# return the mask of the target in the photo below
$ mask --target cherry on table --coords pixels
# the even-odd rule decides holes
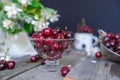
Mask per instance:
[[[65,67],[62,67],[60,71],[61,71],[61,74],[64,78],[70,71],[70,70],[67,66],[63,66]]]
[[[6,62],[4,61],[0,61],[0,70],[5,70],[6,68]]]
[[[31,62],[37,62],[37,60],[36,56],[31,56],[30,59]]]
[[[14,62],[16,61],[7,61],[6,64],[6,68],[9,69],[14,69],[16,63]]]
[[[100,58],[102,57],[102,53],[101,52],[97,52],[95,55],[95,57],[99,59]]]

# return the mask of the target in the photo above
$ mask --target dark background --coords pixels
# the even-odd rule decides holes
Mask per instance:
[[[63,27],[68,26],[70,30],[73,30],[71,31],[76,32],[77,28],[77,24],[80,22],[83,17],[86,19],[88,25],[89,25],[93,28],[94,28],[97,35],[97,29],[102,29],[106,31],[107,32],[111,32],[116,33],[120,32],[120,0],[41,0],[42,4],[48,7],[54,8],[54,9],[58,10],[58,12],[61,16],[59,21],[50,25],[52,27]]]

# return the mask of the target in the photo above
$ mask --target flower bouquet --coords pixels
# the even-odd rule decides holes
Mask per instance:
[[[51,8],[46,7],[41,4],[39,0],[2,0],[0,3],[0,25],[1,31],[2,31],[4,35],[5,41],[2,41],[6,43],[7,48],[9,48],[9,53],[13,55],[13,57],[16,55],[18,57],[25,55],[26,49],[27,51],[30,45],[30,44],[27,33],[31,33],[33,30],[34,32],[39,31],[47,27],[48,27],[49,24],[59,20],[57,18],[61,16],[57,14],[57,11]]]

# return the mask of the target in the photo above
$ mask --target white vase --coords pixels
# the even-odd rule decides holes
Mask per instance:
[[[11,57],[21,57],[27,55],[32,55],[36,54],[36,52],[33,48],[30,42],[28,35],[24,32],[20,32],[20,33],[14,35],[6,34],[5,35],[5,43],[6,49],[9,48],[9,53]]]

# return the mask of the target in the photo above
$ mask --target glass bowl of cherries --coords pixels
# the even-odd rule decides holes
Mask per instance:
[[[59,60],[61,59],[64,52],[64,51],[68,49],[71,44],[72,46],[73,39],[74,41],[73,37],[73,33],[71,31],[65,30],[67,29],[62,30],[59,28],[51,29],[53,28],[48,27],[46,28],[41,31],[39,31],[35,33],[33,33],[31,38],[30,39],[31,42],[33,46],[36,51],[42,58],[46,60],[46,62],[45,60],[46,64],[39,67],[40,70],[45,71],[57,71],[60,67]]]
[[[107,33],[103,30],[98,30],[99,34],[100,34],[99,38],[100,42],[101,50],[105,55],[105,57],[109,60],[117,62],[120,62],[120,33],[115,33],[117,34],[110,33],[112,32]]]

